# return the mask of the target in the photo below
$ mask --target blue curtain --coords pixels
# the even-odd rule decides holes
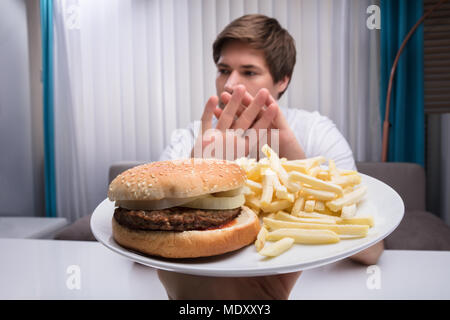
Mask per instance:
[[[413,162],[424,166],[425,147],[424,116],[423,45],[423,24],[417,30],[406,46],[399,61],[392,88],[390,110],[390,133],[389,138],[388,161],[397,162]],[[380,111],[383,122],[385,117],[385,104],[390,73],[393,62],[402,42],[409,31],[423,14],[423,0],[381,0],[381,83],[380,87],[381,91]]]
[[[56,217],[56,186],[54,156],[54,140],[53,89],[53,23],[52,0],[40,0],[41,23],[42,45],[42,62],[43,68],[42,72],[43,90],[43,110],[44,132],[44,157],[45,191],[46,216],[51,217]]]

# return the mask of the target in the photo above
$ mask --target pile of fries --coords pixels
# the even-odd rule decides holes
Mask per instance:
[[[317,157],[306,159],[289,161],[284,158],[280,159],[277,154],[267,145],[263,145],[262,150],[266,157],[260,160],[244,158],[240,158],[235,161],[246,171],[247,179],[244,191],[246,201],[245,205],[251,208],[262,217],[263,224],[255,242],[256,249],[261,255],[272,257],[277,256],[289,249],[294,243],[305,244],[329,244],[336,243],[343,239],[365,237],[369,229],[375,224],[372,216],[358,217],[357,212],[357,205],[363,198],[367,190],[367,186],[361,185],[361,177],[357,171],[338,169],[332,159],[328,161],[328,167],[321,166],[328,160],[323,157]],[[271,240],[272,244],[265,243]]]

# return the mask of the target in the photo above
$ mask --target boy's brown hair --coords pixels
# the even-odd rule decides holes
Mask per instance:
[[[296,54],[295,41],[287,31],[283,29],[276,19],[258,14],[253,14],[249,15],[245,15],[233,21],[228,25],[224,29],[217,37],[213,45],[213,60],[217,64],[221,54],[221,51],[225,44],[231,41],[239,41],[247,43],[254,49],[263,51],[268,67],[275,84],[288,75],[290,82],[296,61]],[[284,92],[279,93],[279,99]]]

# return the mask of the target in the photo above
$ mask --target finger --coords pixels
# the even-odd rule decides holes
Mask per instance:
[[[217,107],[214,109],[214,116],[218,119],[220,118],[220,114],[221,115],[223,110],[221,108]]]
[[[254,99],[252,95],[247,91],[246,92],[242,100],[242,104],[245,106],[249,106],[250,104],[253,100]],[[227,92],[223,92],[221,95],[221,99],[224,104],[226,104],[228,103],[230,98],[231,98],[231,94]],[[265,103],[266,106],[268,106],[273,103],[276,103],[276,101],[271,94],[269,94]]]
[[[254,99],[252,95],[251,95],[247,90],[243,99],[242,98],[242,103],[239,109],[236,113],[239,117],[245,109],[245,107],[249,106],[253,100]],[[221,100],[224,105],[228,103],[231,98],[231,94],[227,92],[223,92],[221,95]],[[269,94],[265,103],[265,106],[268,106],[274,103],[276,103],[276,101],[271,94]],[[220,117],[220,113],[219,111],[216,115],[217,119],[218,118]],[[261,114],[256,118],[259,119],[261,115]]]
[[[279,110],[276,104],[271,104],[268,108],[262,111],[261,112],[261,116],[254,124],[251,128],[258,130],[262,129],[266,129],[270,127],[272,122],[276,117],[279,111],[277,110]]]
[[[247,90],[242,100],[242,104],[245,106],[249,106],[253,99],[253,97]],[[221,99],[224,104],[227,104],[229,101],[231,97],[231,94],[228,92],[223,92],[221,95]]]
[[[267,99],[266,104],[268,106],[269,106],[274,103],[276,103],[276,101],[270,93]]]
[[[214,112],[215,109],[218,103],[218,97],[216,96],[211,96],[208,100],[206,104],[201,118],[202,126],[202,132],[203,132],[211,128],[212,128],[212,119]]]
[[[225,107],[219,119],[217,124],[216,129],[223,131],[231,127],[235,117],[236,112],[238,109],[245,94],[245,86],[239,85],[234,89],[233,93],[229,102]]]
[[[232,129],[237,129],[241,128],[247,130],[253,123],[258,115],[261,111],[269,95],[268,90],[263,88],[258,92],[256,96],[248,107],[246,108],[235,122]]]
[[[220,99],[223,105],[224,105],[228,104],[231,99],[231,94],[227,92],[223,92],[221,95]],[[244,103],[241,103],[241,104],[236,112],[235,116],[235,120],[236,119],[240,116],[247,106],[248,105],[244,105]],[[216,115],[216,116],[218,119],[223,111],[222,108],[220,112],[219,110]],[[246,92],[246,96],[248,93],[249,92]],[[245,97],[245,95],[243,99],[244,101]]]
[[[289,125],[287,121],[276,102],[271,104],[272,105],[277,109],[277,114],[275,118],[273,120],[273,127],[275,127],[277,129],[284,129],[289,128]]]
[[[217,107],[214,111],[214,116],[218,119],[219,119],[223,111],[221,108]],[[235,115],[235,120],[240,116],[245,109],[245,108],[241,103],[241,105]]]

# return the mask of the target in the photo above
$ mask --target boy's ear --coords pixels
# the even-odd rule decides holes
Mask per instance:
[[[289,83],[290,78],[287,76],[285,76],[282,80],[278,81],[275,86],[278,93],[278,95],[286,90],[287,87]]]

